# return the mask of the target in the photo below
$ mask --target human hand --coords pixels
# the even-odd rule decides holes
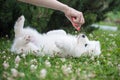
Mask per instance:
[[[80,12],[72,8],[69,8],[64,12],[66,17],[70,20],[72,24],[75,28],[76,29],[79,31],[82,24],[83,25],[85,22],[82,12]]]

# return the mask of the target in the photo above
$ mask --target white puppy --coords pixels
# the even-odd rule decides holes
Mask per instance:
[[[14,52],[18,54],[23,53],[28,54],[26,53],[31,53],[33,54],[42,56],[43,55],[53,56],[56,55],[62,57],[68,57],[70,56],[75,57],[79,57],[83,54],[84,55],[99,55],[101,53],[100,46],[100,42],[98,41],[91,41],[83,34],[81,34],[77,36],[72,35],[68,34],[63,30],[56,30],[50,31],[45,34],[41,34],[36,31],[36,30],[29,27],[25,28],[23,28],[25,19],[24,20],[24,16],[21,16],[16,22],[14,27],[15,37],[11,50],[13,52]]]

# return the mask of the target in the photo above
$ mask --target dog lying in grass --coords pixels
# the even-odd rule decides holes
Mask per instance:
[[[101,53],[100,46],[100,42],[98,41],[90,41],[87,37],[87,36],[83,34],[79,34],[78,36],[68,34],[63,30],[53,30],[48,32],[44,34],[41,34],[36,31],[36,30],[29,27],[25,28],[23,28],[25,19],[24,16],[20,16],[16,22],[14,27],[15,37],[14,41],[12,45],[11,51],[18,54],[23,54],[21,53],[26,54],[31,53],[38,56],[44,56],[42,55],[52,56],[56,55],[60,57],[71,57],[69,56],[76,57],[80,57],[82,55],[91,55],[95,56],[100,54]]]

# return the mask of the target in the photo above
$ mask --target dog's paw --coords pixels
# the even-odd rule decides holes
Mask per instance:
[[[16,53],[19,54],[23,54],[25,52],[24,48],[20,48],[16,50]]]
[[[25,20],[24,16],[22,16],[24,15],[20,16],[16,22],[19,23],[20,22],[24,22]]]
[[[25,19],[23,15],[18,18],[17,21],[16,21],[15,26],[14,26],[15,30],[19,31],[19,29],[20,27],[23,27]],[[18,30],[17,29],[18,29]]]
[[[38,55],[40,52],[40,50],[32,50],[32,52],[34,55]]]

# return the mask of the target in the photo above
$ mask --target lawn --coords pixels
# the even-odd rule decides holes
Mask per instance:
[[[42,57],[39,57],[31,55],[26,55],[28,56],[22,55],[16,55],[10,52],[10,48],[12,41],[4,38],[0,39],[0,80],[42,80],[40,79],[47,80],[120,80],[120,31],[113,32],[109,31],[96,30],[90,34],[87,34],[90,39],[93,40],[99,40],[101,43],[101,48],[102,52],[100,56],[98,57],[92,57],[86,56],[88,57],[82,56],[79,58],[68,58],[50,57],[46,56]]]

